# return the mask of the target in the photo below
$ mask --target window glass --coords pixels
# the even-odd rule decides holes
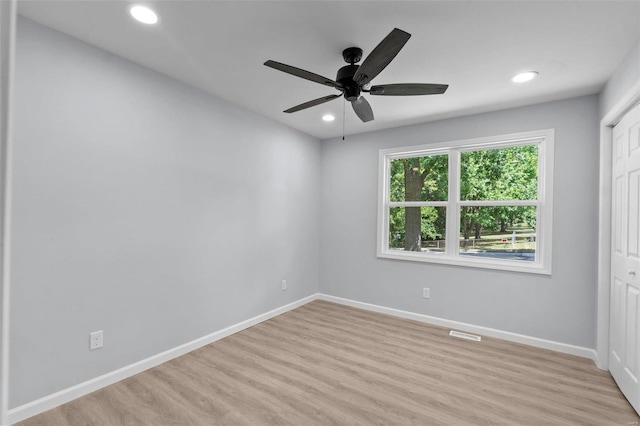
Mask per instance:
[[[538,145],[526,145],[511,147],[462,152],[460,164],[460,188],[461,200],[537,200],[538,186]]]
[[[448,197],[448,155],[440,155],[405,158],[392,160],[390,166],[390,200],[393,202],[410,201],[446,201]]]
[[[437,207],[427,206],[425,207],[394,207],[390,208],[389,217],[389,248],[395,250],[436,253],[442,253],[444,250],[444,241],[446,234],[446,207]]]
[[[461,207],[460,212],[460,226],[461,232],[459,250],[461,255],[507,260],[535,261],[536,247],[536,206],[515,206],[477,207]]]

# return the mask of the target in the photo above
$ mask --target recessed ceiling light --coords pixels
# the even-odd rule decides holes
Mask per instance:
[[[323,116],[322,119],[323,120],[327,122],[330,122],[335,120],[335,118],[334,116],[330,114],[327,114]]]
[[[538,73],[539,72],[533,71],[527,71],[529,72],[525,72],[515,75],[511,80],[516,83],[520,83],[529,81],[537,77]]]
[[[148,7],[140,5],[133,5],[129,10],[132,17],[138,21],[145,24],[154,24],[158,22],[158,17],[156,13]]]

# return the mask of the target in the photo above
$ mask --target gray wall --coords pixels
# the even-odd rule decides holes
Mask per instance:
[[[16,81],[12,270],[10,407],[14,407],[137,361],[270,310],[318,291],[319,235],[320,142],[93,47],[21,18],[18,23]],[[88,332],[104,329],[105,348],[89,353]],[[290,289],[282,293],[279,282],[286,278]]]
[[[636,84],[640,83],[640,39],[626,56],[607,83],[605,87],[600,94],[599,118],[603,118],[628,91]]]
[[[364,134],[323,141],[322,162],[321,239],[321,291],[332,295],[409,311],[591,348],[595,347],[598,167],[598,96],[588,96],[574,99]],[[553,249],[553,275],[547,276],[477,269],[376,258],[378,151],[382,149],[527,131],[546,128],[556,128]],[[421,287],[431,287],[431,300],[421,298]]]

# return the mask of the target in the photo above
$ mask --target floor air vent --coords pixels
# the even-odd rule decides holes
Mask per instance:
[[[481,337],[476,335],[469,334],[457,331],[451,330],[449,334],[451,336],[463,339],[475,341],[481,341]]]

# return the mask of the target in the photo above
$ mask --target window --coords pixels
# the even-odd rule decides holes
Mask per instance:
[[[551,229],[552,225],[553,129],[533,132],[385,150],[380,151],[378,257],[547,274],[551,274]]]

